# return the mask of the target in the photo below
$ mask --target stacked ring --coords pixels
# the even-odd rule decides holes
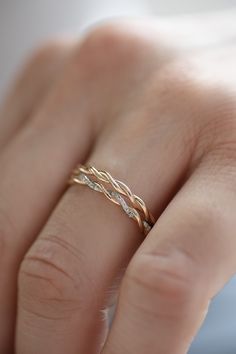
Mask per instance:
[[[154,218],[147,208],[146,205],[142,199],[136,195],[132,193],[128,186],[122,182],[112,177],[111,174],[106,171],[97,169],[93,166],[87,166],[79,165],[73,172],[69,182],[71,184],[77,184],[86,185],[93,190],[103,193],[106,197],[114,203],[120,205],[126,214],[137,222],[141,230],[144,234],[146,236],[153,226],[155,222]],[[110,187],[106,187],[107,184]]]

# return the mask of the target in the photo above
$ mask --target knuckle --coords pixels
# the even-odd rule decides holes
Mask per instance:
[[[236,158],[235,148],[236,144],[236,116],[235,95],[228,91],[218,83],[206,80],[197,67],[189,61],[185,61],[179,58],[169,63],[161,70],[157,70],[156,75],[153,76],[153,85],[150,85],[151,89],[148,94],[155,98],[158,95],[157,107],[161,117],[165,116],[167,120],[171,118],[171,122],[182,126],[181,132],[186,136],[185,140],[189,140],[189,136],[194,149],[192,156],[192,165],[197,164],[204,156],[209,154],[214,157],[219,155],[220,159]]]
[[[185,59],[176,57],[175,59],[165,65],[162,70],[157,71],[154,80],[159,98],[161,98],[165,107],[174,107],[177,114],[180,108],[180,113],[184,114],[186,108],[189,116],[189,109],[191,109],[191,117],[198,119],[200,123],[207,123],[211,121],[211,119],[221,115],[223,111],[228,112],[228,107],[230,103],[230,95],[228,95],[220,88],[218,83],[205,80],[205,76],[201,72],[197,66],[189,59]]]
[[[176,60],[166,64],[162,71],[157,71],[156,75],[154,78],[154,82],[156,85],[157,91],[160,97],[168,100],[168,104],[170,98],[179,100],[186,95],[189,97],[196,87],[196,81],[195,81],[191,71],[189,70],[188,65],[184,65],[184,62]]]
[[[17,82],[17,87],[20,87],[26,83],[24,82],[31,82],[32,78],[36,79],[39,77],[47,75],[51,70],[55,70],[57,67],[57,63],[61,57],[69,47],[69,40],[68,42],[58,39],[52,40],[46,42],[36,49],[29,56],[26,60]]]
[[[207,119],[209,114],[213,108],[213,105],[210,99],[210,90],[195,74],[195,69],[189,69],[188,65],[183,61],[175,62],[168,64],[160,71],[158,71],[154,77],[154,87],[153,94],[158,95],[158,108],[160,112],[168,113],[167,117],[170,116],[173,121],[179,124],[182,123],[188,127],[194,125],[196,132],[198,132]]]
[[[147,106],[147,100],[150,102],[147,108],[149,113],[145,115],[145,119],[151,127],[158,121],[157,129],[164,128],[171,126],[175,128],[175,139],[179,139],[183,145],[183,140],[189,144],[190,150],[194,149],[200,130],[201,122],[198,118],[202,116],[201,110],[204,111],[203,107],[205,94],[203,92],[204,88],[200,88],[200,84],[195,79],[186,65],[174,61],[162,67],[162,70],[157,69],[153,74],[144,93],[141,102]],[[180,134],[176,134],[177,130]],[[158,116],[156,113],[158,110]]]
[[[64,49],[66,45],[64,41],[59,39],[51,39],[41,45],[41,46],[34,50],[34,51],[30,56],[28,60],[28,67],[32,69],[36,69],[40,66],[43,65],[49,61],[53,58]]]
[[[53,317],[71,315],[76,310],[81,310],[85,308],[89,302],[91,291],[91,284],[84,274],[83,269],[83,260],[81,255],[78,255],[68,243],[59,236],[52,236],[38,240],[25,257],[21,264],[18,279],[20,296],[23,306],[30,312],[34,312],[42,316]]]
[[[80,63],[80,69],[82,65],[86,72],[92,74],[97,73],[111,72],[111,70],[115,73],[120,68],[124,70],[133,66],[140,62],[139,58],[143,56],[144,47],[146,50],[146,54],[148,45],[141,35],[139,36],[136,30],[131,26],[127,26],[121,21],[111,21],[97,26],[93,29],[85,36],[75,52],[75,60]]]

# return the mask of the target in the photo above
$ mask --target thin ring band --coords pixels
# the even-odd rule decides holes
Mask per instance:
[[[100,180],[107,183],[110,183],[115,190],[123,195],[127,196],[130,200],[130,201],[134,206],[136,208],[143,212],[147,221],[154,224],[155,222],[154,218],[153,217],[148,210],[143,200],[131,192],[131,191],[127,185],[126,185],[122,182],[113,178],[109,172],[102,170],[98,170],[93,166],[80,166],[80,171],[86,174],[94,175],[96,177]]]
[[[93,190],[103,193],[106,197],[114,203],[120,205],[121,207],[128,216],[133,219],[136,220],[142,232],[146,235],[151,229],[155,222],[154,218],[147,208],[146,205],[142,199],[136,195],[132,193],[128,186],[124,183],[112,177],[110,173],[106,171],[97,169],[93,166],[87,166],[79,165],[73,172],[69,181],[71,185],[75,184],[79,184],[86,185]],[[113,189],[107,189],[102,182],[110,185]],[[126,198],[130,203],[132,205],[128,205]]]

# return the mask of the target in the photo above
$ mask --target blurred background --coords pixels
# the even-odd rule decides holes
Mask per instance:
[[[0,0],[0,101],[17,69],[27,55],[42,42],[48,38],[65,33],[80,33],[90,25],[97,21],[110,17],[123,15],[136,16],[152,14],[152,15],[163,16],[193,12],[202,12],[216,10],[220,11],[236,5],[236,0],[163,0],[84,0],[23,0],[19,1],[13,0]],[[235,304],[236,294],[236,278],[234,278],[213,302],[203,328],[193,344],[189,354],[236,354],[236,308]]]
[[[23,0],[19,1],[13,0],[0,0],[0,99],[10,79],[28,52],[50,36],[68,32],[80,32],[89,25],[96,21],[101,20],[108,17],[120,15],[143,15],[148,14],[165,15],[199,11],[219,10],[236,6],[236,0],[39,0]]]

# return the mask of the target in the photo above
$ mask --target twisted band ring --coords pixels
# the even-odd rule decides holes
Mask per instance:
[[[79,165],[73,172],[69,182],[71,185],[75,184],[79,184],[86,185],[93,190],[103,193],[106,197],[114,203],[120,205],[126,214],[137,222],[142,232],[146,235],[148,234],[155,222],[154,218],[149,211],[146,206],[146,205],[142,199],[136,195],[132,193],[128,186],[122,182],[113,178],[109,172],[103,170],[99,170],[92,166],[87,166]],[[108,185],[109,187],[105,186]]]

